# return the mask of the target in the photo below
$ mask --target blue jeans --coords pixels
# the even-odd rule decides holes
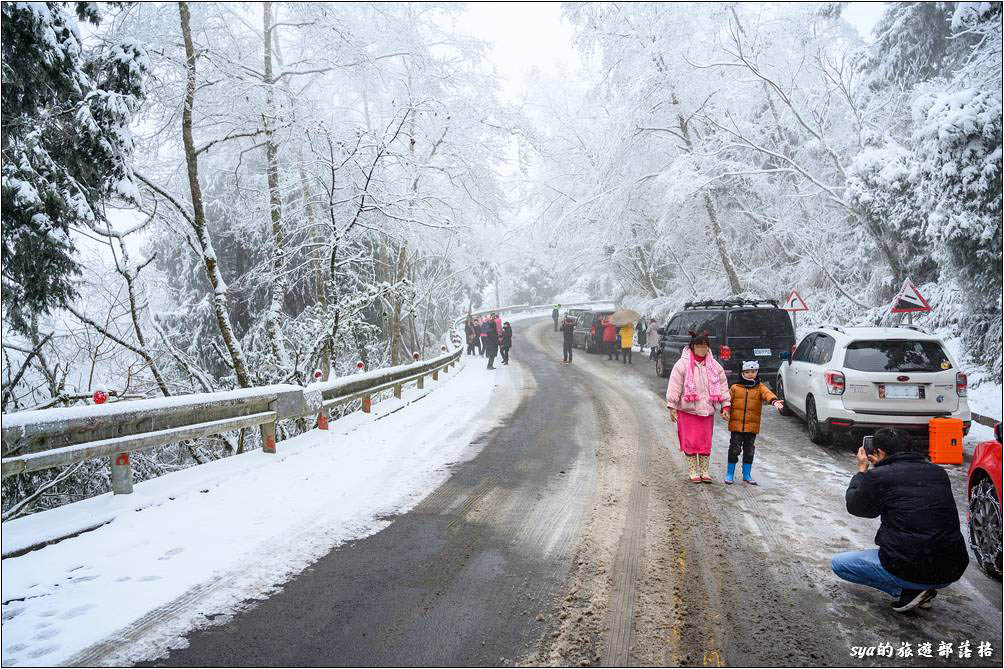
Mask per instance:
[[[836,575],[844,580],[872,587],[883,591],[895,598],[899,598],[903,590],[913,590],[940,589],[946,587],[951,583],[939,584],[921,584],[904,580],[895,576],[886,570],[880,563],[878,549],[847,552],[835,555],[831,562],[831,568]]]

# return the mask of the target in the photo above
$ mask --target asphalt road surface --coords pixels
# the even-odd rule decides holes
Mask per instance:
[[[849,517],[842,496],[855,465],[851,448],[813,446],[802,424],[765,406],[754,471],[760,487],[722,484],[729,435],[723,421],[716,421],[712,462],[715,485],[697,485],[686,482],[686,465],[664,406],[665,380],[657,378],[648,356],[635,352],[633,366],[576,350],[572,365],[561,364],[561,343],[549,318],[517,324],[512,364],[499,379],[500,402],[511,400],[515,408],[502,425],[482,435],[483,449],[475,459],[456,465],[453,476],[410,512],[397,517],[382,532],[334,550],[267,599],[187,636],[188,646],[152,662],[152,666],[524,665],[873,666],[1001,666],[1001,585],[971,566],[962,581],[941,592],[930,610],[901,615],[889,611],[889,598],[880,592],[839,581],[829,570],[829,557],[836,552],[872,547],[877,521]],[[899,649],[910,643],[911,656],[854,658],[854,647]],[[965,470],[948,467],[963,515]],[[971,643],[972,657],[959,658],[956,650],[962,641]],[[940,642],[953,643],[952,656],[938,658]],[[993,656],[979,657],[980,642],[993,644]],[[921,656],[925,642],[932,644],[932,658]]]

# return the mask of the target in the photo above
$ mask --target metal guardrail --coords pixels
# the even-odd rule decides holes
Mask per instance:
[[[404,384],[415,383],[422,389],[426,375],[434,379],[457,364],[463,349],[457,349],[430,360],[378,370],[305,386],[281,385],[98,405],[27,411],[3,415],[2,436],[3,450],[2,477],[106,457],[111,459],[113,493],[120,494],[133,492],[130,453],[238,429],[261,426],[262,451],[276,454],[275,426],[278,420],[318,415],[317,427],[328,430],[328,412],[332,407],[362,398],[363,411],[369,412],[372,394],[392,389],[399,398]]]
[[[276,421],[317,415],[317,428],[328,430],[330,409],[355,400],[362,400],[362,411],[370,412],[372,395],[389,390],[400,399],[403,386],[413,383],[422,390],[426,375],[434,380],[457,365],[463,350],[462,346],[430,360],[376,370],[306,386],[280,385],[106,404],[18,412],[2,415],[2,477],[67,465],[98,458],[110,458],[114,494],[131,493],[133,488],[130,453],[230,431],[260,426],[262,451],[276,454]],[[517,305],[481,311],[471,315],[494,313],[515,313],[550,308],[549,305]],[[454,323],[455,328],[463,323],[466,315]]]

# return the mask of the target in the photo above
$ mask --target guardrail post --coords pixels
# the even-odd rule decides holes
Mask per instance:
[[[438,369],[434,369],[432,373],[432,380],[434,381],[438,381]]]
[[[394,397],[400,399],[402,395],[402,384],[396,384],[394,387]]]
[[[130,457],[129,453],[120,453],[110,459],[111,469],[111,481],[113,494],[131,494],[133,491],[133,484]]]
[[[424,375],[418,377],[416,388],[420,390],[424,389]]]
[[[365,395],[362,399],[362,411],[365,413],[371,413],[371,395]]]
[[[276,454],[276,444],[275,433],[276,423],[273,422],[261,424],[262,448],[263,452],[271,454]]]

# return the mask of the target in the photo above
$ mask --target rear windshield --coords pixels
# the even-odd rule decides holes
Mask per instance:
[[[861,371],[876,372],[938,372],[951,369],[952,365],[941,345],[934,341],[908,340],[880,340],[876,341],[858,341],[850,343],[846,350],[844,364],[847,368]]]
[[[729,337],[778,336],[794,336],[790,319],[786,311],[778,309],[759,309],[755,310],[733,311],[729,317]]]

